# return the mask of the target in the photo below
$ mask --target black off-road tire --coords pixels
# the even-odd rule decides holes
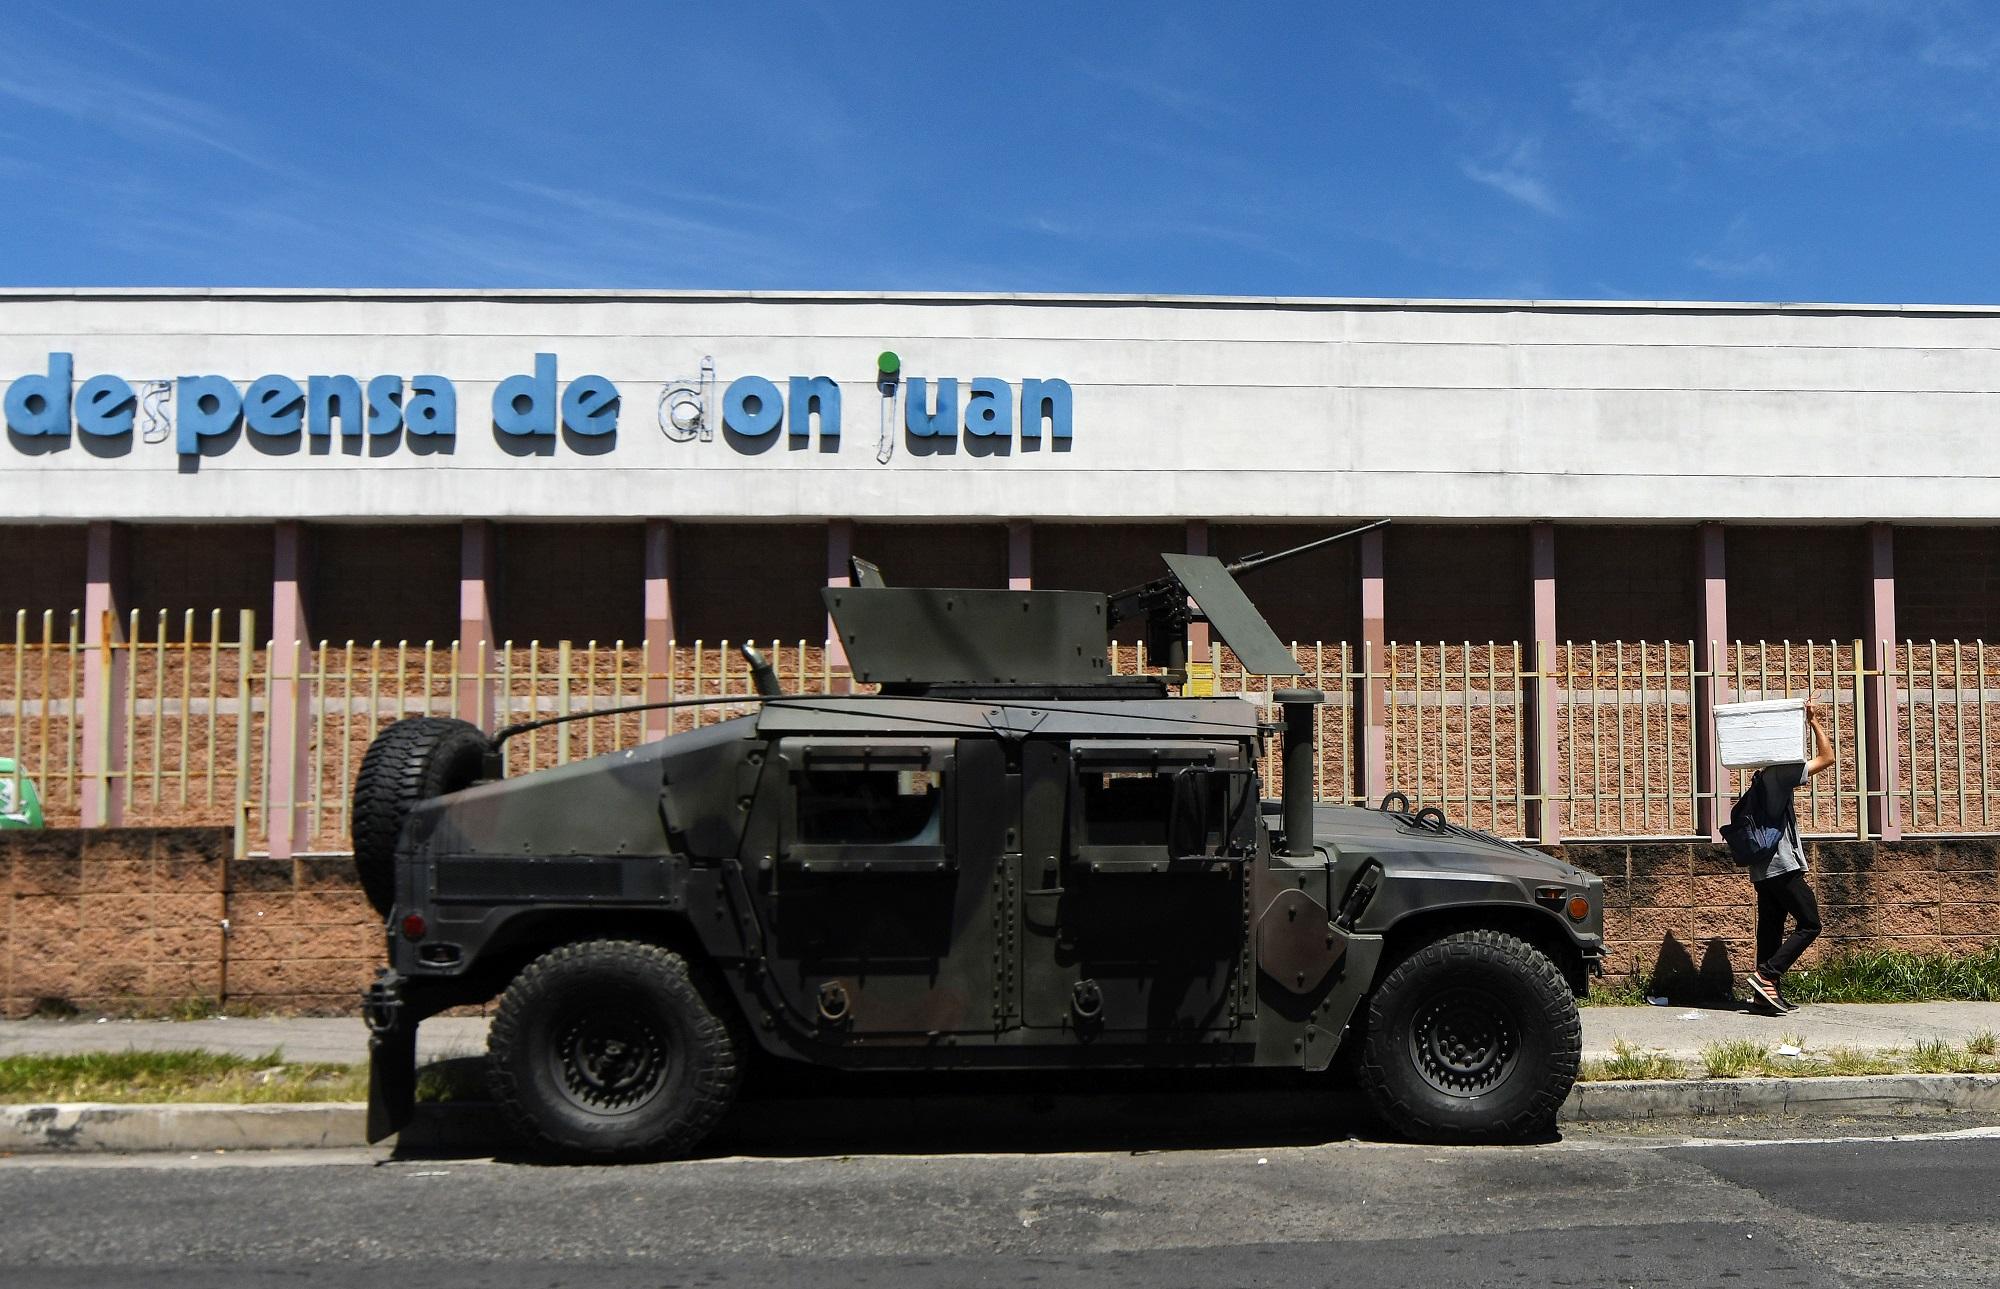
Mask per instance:
[[[741,1078],[741,1048],[726,1019],[726,1003],[713,1002],[681,956],[657,945],[625,940],[595,940],[566,945],[541,956],[517,975],[502,997],[489,1033],[489,1070],[493,1094],[510,1120],[527,1138],[566,1156],[605,1161],[679,1157],[694,1150],[730,1109]]]
[[[426,716],[402,719],[386,727],[368,747],[355,782],[352,817],[353,855],[359,881],[370,904],[386,918],[395,899],[395,846],[412,807],[424,800],[472,785],[482,774],[488,742],[478,727],[459,719]]]
[[[1366,1033],[1359,1055],[1359,1077],[1379,1114],[1396,1130],[1418,1140],[1447,1143],[1491,1143],[1517,1140],[1550,1130],[1577,1076],[1581,1052],[1581,1026],[1575,1002],[1561,970],[1547,955],[1521,938],[1495,930],[1466,930],[1443,935],[1408,952],[1381,978],[1366,1003]]]

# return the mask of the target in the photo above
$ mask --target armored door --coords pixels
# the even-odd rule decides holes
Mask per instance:
[[[1254,840],[1254,782],[1237,744],[1201,741],[1172,744],[1107,739],[1031,742],[1023,760],[1023,1017],[1030,1028],[1068,1028],[1085,1038],[1098,1033],[1197,1038],[1230,1029],[1249,1005],[1245,968],[1247,867]],[[1177,803],[1199,807],[1193,844],[1171,824]]]
[[[1008,827],[1006,765],[994,739],[872,739],[798,736],[777,742],[779,848],[764,890],[768,951],[774,979],[797,1011],[831,1040],[846,1035],[902,1035],[917,1043],[939,1033],[990,1031],[996,1024],[996,884]]]

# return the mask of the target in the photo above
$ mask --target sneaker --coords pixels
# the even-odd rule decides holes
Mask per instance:
[[[1776,990],[1780,1007],[1787,1015],[1800,1009],[1800,1005],[1786,997],[1782,988],[1782,980],[1776,985]]]
[[[1776,984],[1768,980],[1758,972],[1753,972],[1745,977],[1746,984],[1755,1000],[1760,1002],[1774,1014],[1783,1015],[1789,1010],[1780,995]]]

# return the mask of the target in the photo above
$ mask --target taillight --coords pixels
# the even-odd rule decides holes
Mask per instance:
[[[422,939],[427,932],[428,926],[426,919],[420,913],[410,913],[403,918],[401,924],[402,934],[408,939],[414,941]]]

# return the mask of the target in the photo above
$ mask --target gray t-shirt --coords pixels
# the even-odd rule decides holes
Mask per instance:
[[[1791,762],[1769,766],[1760,772],[1757,781],[1763,792],[1762,813],[1765,818],[1780,818],[1786,821],[1777,849],[1769,860],[1748,866],[1752,882],[1761,882],[1796,871],[1805,871],[1807,867],[1802,846],[1798,838],[1792,796],[1804,777],[1804,762]]]

